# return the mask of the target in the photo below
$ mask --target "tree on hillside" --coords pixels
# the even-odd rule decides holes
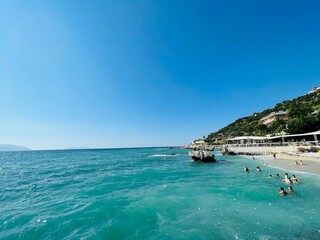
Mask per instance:
[[[287,126],[287,132],[291,134],[298,134],[302,133],[311,132],[319,130],[320,126],[319,114],[317,115],[310,114],[306,116],[303,116],[289,120]]]
[[[312,107],[308,104],[304,104],[306,105],[296,105],[288,109],[288,117],[292,119],[293,118],[299,118],[303,116],[305,116],[313,112],[313,111]]]
[[[272,122],[272,123],[269,127],[269,131],[272,133],[280,133],[284,130],[286,129],[286,121],[285,121],[282,119],[277,119]]]
[[[269,130],[267,126],[263,124],[259,123],[255,125],[254,128],[254,135],[259,135],[259,136],[268,134]]]

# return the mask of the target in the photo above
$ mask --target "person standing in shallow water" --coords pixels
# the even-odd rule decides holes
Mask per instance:
[[[289,175],[285,175],[285,177],[282,181],[287,184],[291,184],[292,182],[288,176]]]
[[[256,168],[256,171],[261,172],[261,169],[258,165]]]
[[[291,179],[294,183],[299,184],[300,180],[294,175],[293,174]]]
[[[248,173],[249,171],[249,170],[247,166],[244,167],[244,172]]]
[[[288,186],[288,190],[289,194],[290,192],[294,192],[293,188],[290,186]]]
[[[284,196],[288,194],[284,189],[283,187],[280,187],[280,190],[279,194]]]

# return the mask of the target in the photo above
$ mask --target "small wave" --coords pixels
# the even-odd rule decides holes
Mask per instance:
[[[167,188],[167,185],[162,185],[161,188],[163,189]]]
[[[258,236],[258,239],[261,240],[266,240],[273,239],[272,236],[266,235],[262,235]]]
[[[177,156],[180,154],[153,154],[155,155],[151,155],[151,157],[168,157]]]
[[[306,171],[293,170],[289,170],[284,168],[272,165],[265,165],[268,167],[281,170],[285,172],[289,172],[302,174],[315,176],[319,177],[319,175],[315,173],[311,173]]]

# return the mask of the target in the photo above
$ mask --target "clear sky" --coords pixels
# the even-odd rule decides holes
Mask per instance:
[[[0,143],[21,145],[36,149],[52,149],[82,146],[95,148],[182,145],[215,131],[237,119],[273,106],[278,102],[306,94],[313,86],[320,85],[320,1],[287,0],[279,1],[233,0],[205,1],[179,0],[77,1],[17,1],[0,1]]]

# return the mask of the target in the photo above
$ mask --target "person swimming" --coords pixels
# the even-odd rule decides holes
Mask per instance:
[[[291,179],[294,183],[299,184],[300,180],[294,175],[293,174]]]
[[[287,184],[291,184],[292,182],[288,176],[289,175],[285,175],[285,177],[282,181]]]
[[[249,170],[247,166],[244,167],[244,172],[248,173],[249,171]]]
[[[288,186],[288,192],[294,192],[293,188],[290,186]]]
[[[279,178],[280,178],[280,176],[277,172],[276,176]]]
[[[269,174],[269,177],[272,178],[272,174]]]
[[[283,187],[280,187],[281,192],[280,190],[279,194],[282,195],[287,195],[288,194],[284,189]]]
[[[261,172],[262,171],[258,165],[256,168],[256,171]]]

